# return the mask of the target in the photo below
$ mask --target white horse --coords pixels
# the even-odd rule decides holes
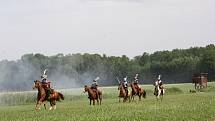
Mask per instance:
[[[165,92],[164,88],[160,88],[162,87],[158,84],[161,82],[157,81],[155,83],[155,94],[154,95],[156,96],[157,100],[161,99],[162,102],[163,96]]]

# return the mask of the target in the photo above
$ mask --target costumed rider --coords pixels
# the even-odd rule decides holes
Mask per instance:
[[[97,78],[93,80],[93,82],[91,86],[92,89],[96,89],[95,90],[97,94],[97,97],[99,95],[98,90],[98,82],[97,82],[100,78],[98,76]]]
[[[139,81],[138,82],[139,78],[139,76],[138,78],[139,74],[136,74],[134,78],[134,84],[138,89],[139,90],[140,90]]]
[[[101,78],[98,77],[97,78],[93,80],[93,82],[91,86],[92,89],[96,89],[97,90],[98,85],[97,81]]]
[[[46,98],[50,98],[50,94],[54,93],[53,92],[53,89],[51,89],[51,85],[50,84],[51,82],[47,80],[48,76],[47,74],[47,70],[46,68],[41,76],[42,86],[45,90],[46,92]]]
[[[126,92],[126,97],[128,97],[128,89],[127,76],[126,76],[123,81],[123,86]]]
[[[161,80],[161,75],[158,75],[158,79],[156,80],[154,85],[155,87],[154,91],[154,95],[156,95],[157,91],[157,90],[162,89],[163,90],[164,89],[163,84],[163,82]]]

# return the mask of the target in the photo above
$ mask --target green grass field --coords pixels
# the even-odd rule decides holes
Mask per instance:
[[[140,101],[138,101],[138,97],[136,97],[134,102],[119,103],[117,98],[118,92],[117,87],[106,87],[102,88],[104,95],[102,105],[90,106],[87,98],[87,94],[83,94],[81,89],[61,90],[65,96],[66,100],[61,102],[57,102],[57,110],[54,111],[44,110],[43,106],[39,112],[35,111],[34,108],[35,92],[30,92],[10,94],[10,93],[0,95],[1,100],[0,109],[0,121],[215,121],[215,82],[209,83],[209,87],[201,92],[194,93],[190,93],[189,90],[194,88],[192,84],[173,84],[165,85],[166,89],[166,93],[164,98],[162,102],[157,100],[153,94],[153,86],[148,85],[142,86],[147,92],[147,98]]]

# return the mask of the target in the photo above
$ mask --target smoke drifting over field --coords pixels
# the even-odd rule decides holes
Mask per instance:
[[[81,67],[84,68],[89,68],[85,70],[87,71],[81,72],[78,66],[83,62],[83,58],[79,57],[74,57],[70,59],[66,60],[68,62],[63,62],[63,60],[59,60],[58,55],[51,57],[44,56],[39,54],[38,55],[28,54],[30,55],[25,55],[19,60],[15,61],[11,61],[3,60],[5,61],[0,61],[0,90],[3,91],[15,91],[32,90],[33,81],[36,80],[40,80],[40,77],[44,70],[44,69],[48,69],[48,78],[51,82],[52,87],[56,89],[60,89],[71,88],[82,87],[86,84],[91,84],[93,79],[94,79],[98,76],[102,78],[98,81],[105,85],[105,81],[102,81],[107,79],[107,73],[105,67],[102,63],[94,64],[92,67],[94,68],[86,67]],[[56,61],[58,62],[51,62],[53,61],[57,60]],[[52,59],[55,58],[56,56],[56,59]]]

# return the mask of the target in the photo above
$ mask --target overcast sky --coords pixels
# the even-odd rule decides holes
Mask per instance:
[[[126,55],[132,58],[137,55],[141,55],[144,51],[150,53],[161,50],[171,50],[175,48],[187,48],[195,46],[204,46],[208,44],[215,44],[215,0],[0,0],[0,60],[4,59],[13,60],[19,59],[23,54],[30,53],[41,53],[47,55],[54,55],[60,53],[68,54],[69,53],[97,53],[117,56]]]

